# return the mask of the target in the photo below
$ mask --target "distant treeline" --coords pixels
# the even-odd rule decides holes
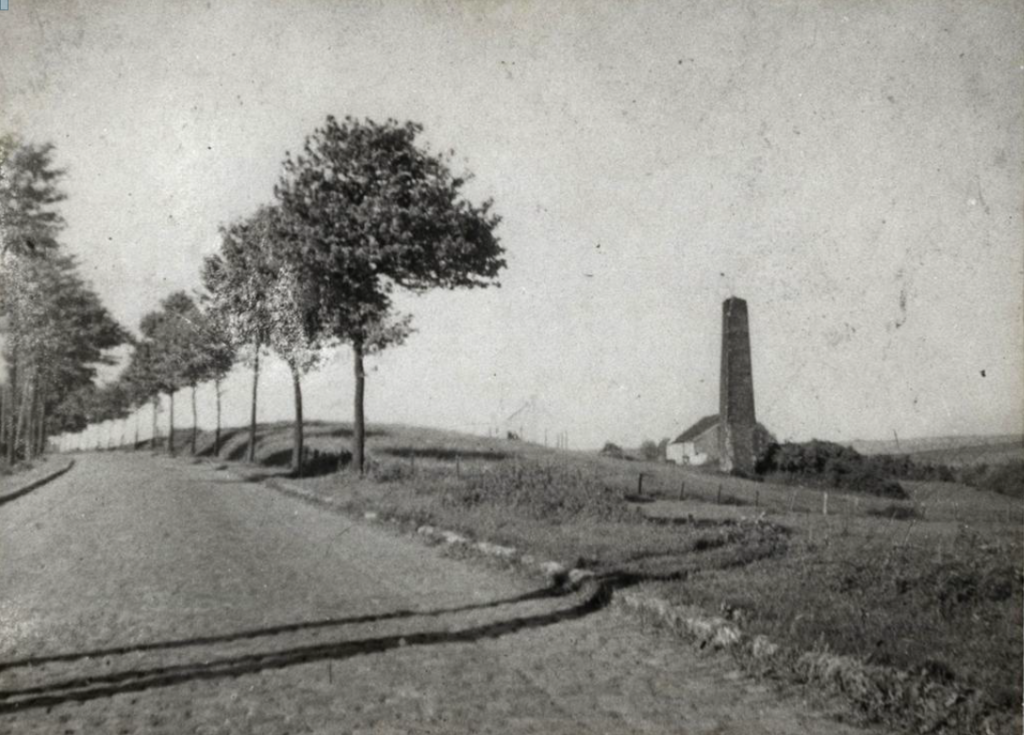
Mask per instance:
[[[915,462],[911,456],[904,454],[863,455],[852,448],[831,442],[815,440],[801,443],[773,443],[764,451],[757,464],[757,472],[761,475],[773,475],[777,479],[805,482],[823,487],[843,489],[899,499],[908,497],[898,480],[956,482],[1014,497],[1024,497],[1024,461],[1019,460],[991,466],[984,464],[953,467],[944,464]]]

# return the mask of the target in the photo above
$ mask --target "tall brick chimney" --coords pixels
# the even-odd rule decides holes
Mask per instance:
[[[751,474],[754,470],[756,455],[756,423],[749,328],[747,304],[745,300],[733,297],[723,301],[723,315],[718,439],[720,468],[727,472],[736,470]]]

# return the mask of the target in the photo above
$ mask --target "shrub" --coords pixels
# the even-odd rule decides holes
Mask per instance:
[[[351,453],[346,450],[335,452],[312,450],[303,461],[302,470],[302,476],[316,476],[333,473],[341,470],[351,462]]]
[[[770,444],[758,460],[757,471],[763,474],[776,474],[828,488],[836,488],[897,499],[904,499],[908,497],[902,487],[892,478],[910,467],[909,458],[887,458],[865,457],[851,448],[830,442],[814,440],[806,443]]]
[[[918,510],[913,506],[899,505],[891,503],[883,508],[868,508],[867,514],[873,516],[901,520],[919,519],[923,517]]]
[[[991,491],[1016,498],[1024,498],[1024,459],[997,465],[992,467],[982,464],[964,477],[964,482],[980,489]]]
[[[415,471],[408,463],[389,461],[378,461],[372,458],[368,464],[368,476],[373,480],[380,483],[397,482],[403,481],[411,478],[415,475]]]
[[[602,456],[618,459],[631,459],[621,447],[611,442],[606,442],[605,444],[599,453]]]
[[[664,457],[665,456],[663,451],[658,444],[651,440],[644,440],[640,446],[640,455],[646,460],[651,461],[655,461]]]

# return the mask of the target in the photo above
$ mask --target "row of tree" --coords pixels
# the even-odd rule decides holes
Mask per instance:
[[[180,291],[165,298],[157,311],[144,316],[130,359],[118,382],[105,393],[106,419],[115,419],[154,401],[154,438],[157,403],[162,395],[170,396],[170,427],[174,425],[174,395],[183,388],[191,388],[193,421],[192,448],[195,452],[195,389],[205,380],[217,383],[218,416],[214,452],[220,445],[220,383],[239,357],[253,370],[249,456],[253,461],[256,442],[256,413],[261,359],[269,350],[281,358],[291,371],[295,404],[293,468],[300,471],[303,454],[302,377],[317,365],[324,350],[344,343],[352,349],[355,386],[352,455],[355,469],[362,473],[365,464],[364,357],[402,341],[411,333],[411,316],[396,312],[392,299],[397,289],[418,293],[434,288],[475,288],[496,285],[498,272],[506,265],[495,231],[500,219],[492,213],[490,200],[476,206],[462,194],[469,177],[454,175],[451,166],[452,152],[434,154],[416,140],[423,130],[418,124],[330,118],[307,138],[301,154],[286,153],[272,203],[222,228],[220,252],[205,258],[200,273],[205,292],[194,298]],[[174,452],[173,430],[169,432],[169,449]]]
[[[59,239],[65,225],[57,205],[66,198],[60,187],[65,172],[54,165],[52,145],[30,145],[13,136],[0,137],[0,364],[0,460],[7,465],[32,458],[43,450],[47,437],[55,433],[78,430],[101,417],[95,383],[98,366],[114,363],[109,351],[128,341],[129,335],[112,318],[97,295],[81,276],[75,259],[66,252]]]

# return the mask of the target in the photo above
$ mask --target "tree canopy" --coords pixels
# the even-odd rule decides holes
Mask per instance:
[[[94,412],[90,406],[97,365],[113,363],[107,352],[129,339],[127,334],[113,319],[89,284],[80,277],[76,260],[64,252],[58,239],[65,225],[57,205],[66,198],[60,187],[65,172],[55,166],[53,144],[30,145],[11,135],[0,137],[0,353],[5,367],[0,408],[0,444],[9,463],[20,456],[29,457],[43,446],[47,433],[81,426]]]
[[[59,431],[80,427],[87,418],[73,409],[82,403],[74,396],[93,388],[98,366],[114,364],[108,351],[128,341],[129,336],[111,316],[91,287],[80,277],[76,260],[58,249],[44,254],[23,255],[9,252],[0,273],[0,314],[7,316],[4,345],[4,357],[10,368],[14,401],[20,403],[26,400],[38,403],[37,409],[42,415],[52,417],[49,429]]]
[[[17,255],[39,254],[58,248],[58,236],[65,224],[56,206],[66,198],[58,186],[66,171],[54,167],[53,156],[54,148],[52,144],[35,145],[24,143],[14,135],[0,136],[0,256],[10,253]]]
[[[434,288],[473,288],[497,285],[497,276],[505,264],[503,250],[494,232],[499,223],[490,200],[476,206],[462,194],[469,176],[455,176],[450,165],[452,154],[435,154],[416,142],[423,126],[410,122],[329,118],[307,138],[301,154],[287,154],[275,193],[282,206],[284,258],[294,264],[304,286],[303,298],[314,306],[318,332],[352,345],[355,356],[355,461],[360,472],[363,466],[363,354],[403,341],[409,333],[410,319],[393,313],[392,294],[396,287],[419,293]]]
[[[203,283],[209,294],[210,309],[236,347],[258,350],[268,346],[274,316],[269,299],[276,277],[273,242],[280,234],[279,211],[272,207],[261,207],[255,214],[221,228],[221,251],[204,259],[201,275]]]

